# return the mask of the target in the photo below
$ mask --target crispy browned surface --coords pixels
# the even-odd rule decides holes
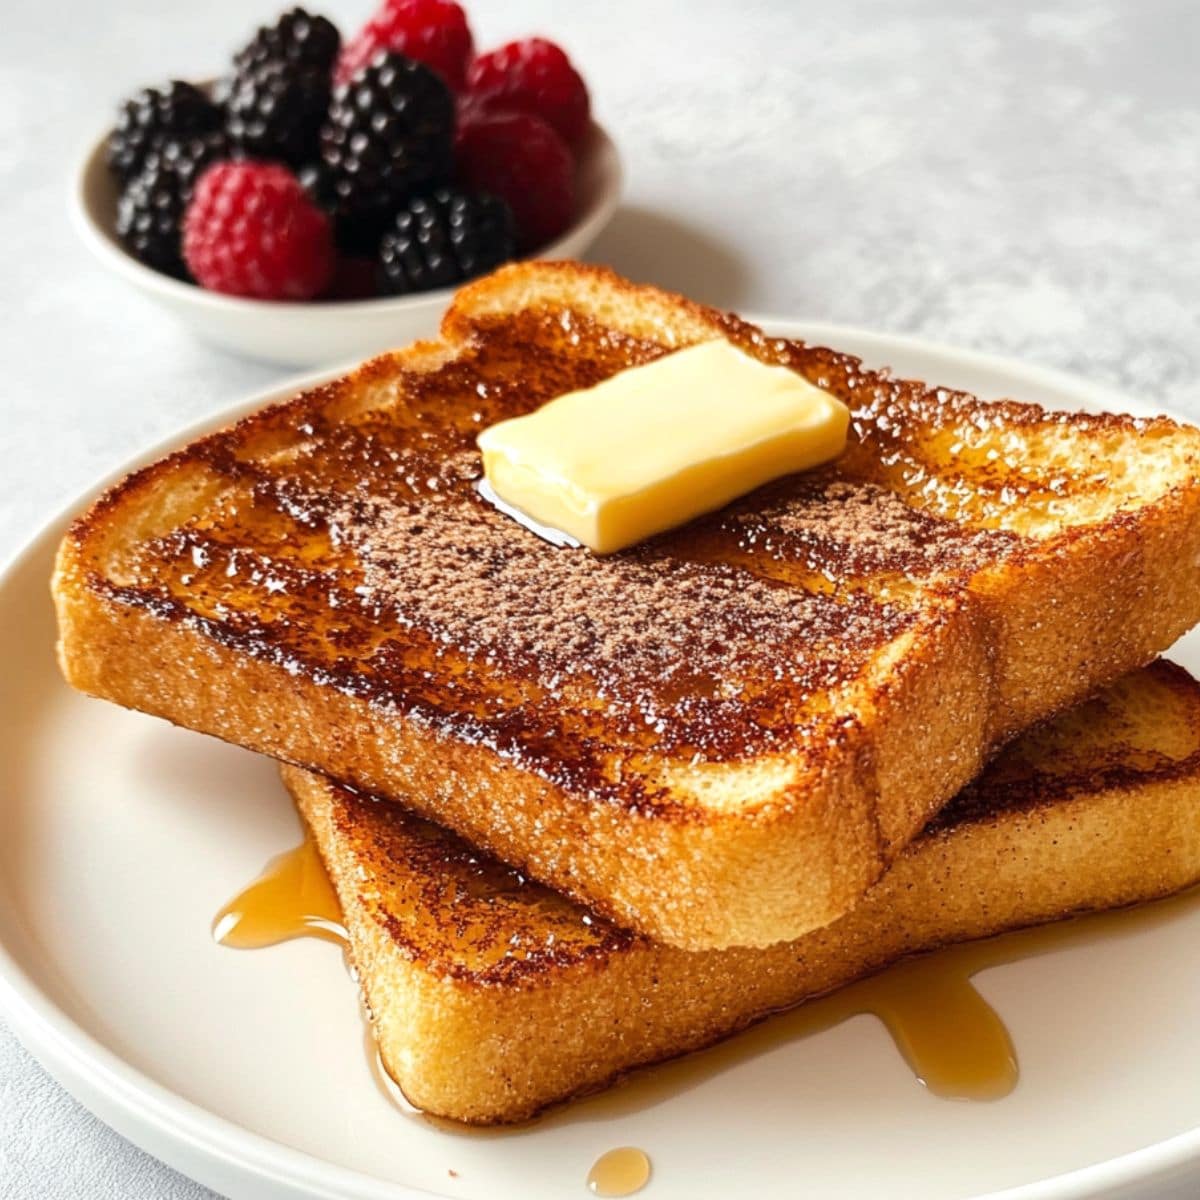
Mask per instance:
[[[890,380],[833,351],[769,339],[735,319],[580,265],[522,264],[464,289],[444,321],[443,340],[382,357],[345,379],[257,415],[128,479],[98,502],[64,541],[57,580],[64,670],[76,686],[383,793],[407,795],[429,815],[627,924],[684,947],[769,943],[830,921],[848,908],[1001,739],[1147,660],[1200,617],[1200,435],[1167,421],[1057,415]],[[834,467],[781,482],[717,514],[607,561],[549,547],[478,500],[473,439],[479,427],[686,343],[723,334],[768,361],[784,362],[843,397],[854,410],[852,445]]]
[[[349,793],[318,776],[284,767],[284,779],[312,830],[339,894],[382,1055],[391,1073],[412,1101],[437,1114],[483,1123],[523,1119],[547,1103],[601,1086],[630,1067],[700,1047],[764,1014],[848,982],[905,954],[1090,910],[1159,897],[1195,882],[1200,871],[1200,686],[1178,667],[1158,661],[1056,721],[1021,736],[912,844],[855,910],[828,928],[771,948],[690,952],[664,947],[622,931],[395,805]]]

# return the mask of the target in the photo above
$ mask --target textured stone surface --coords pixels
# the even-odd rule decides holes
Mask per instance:
[[[1060,367],[1200,415],[1200,95],[1195,66],[1200,10],[1191,0],[1065,0],[1055,3],[949,0],[842,0],[841,4],[641,0],[570,6],[551,0],[475,0],[471,7],[481,45],[535,30],[557,36],[572,50],[592,83],[598,113],[625,151],[629,176],[626,203],[594,254],[636,277],[661,282],[728,306],[919,334]],[[92,263],[69,229],[64,193],[75,153],[125,90],[166,76],[215,74],[233,43],[277,6],[212,0],[203,5],[120,0],[105,4],[8,0],[0,56],[0,223],[5,231],[5,286],[0,292],[0,350],[4,364],[0,557],[7,557],[46,515],[138,446],[279,377],[280,372],[210,351]],[[65,1098],[0,1027],[0,1197],[197,1198],[210,1195],[137,1152]],[[362,0],[333,0],[316,6],[349,26],[365,12]]]

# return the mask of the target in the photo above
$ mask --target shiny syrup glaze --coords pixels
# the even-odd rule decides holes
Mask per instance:
[[[379,366],[381,400],[403,387],[406,401],[370,409],[349,401],[336,385],[250,422],[275,453],[248,460],[241,434],[217,435],[190,452],[223,487],[199,517],[138,547],[114,574],[120,582],[92,581],[115,598],[193,624],[220,642],[504,752],[565,784],[605,791],[613,755],[726,760],[804,741],[835,736],[821,725],[822,697],[858,679],[879,645],[913,625],[912,588],[934,581],[946,592],[982,563],[1012,551],[1021,540],[1011,532],[970,528],[897,499],[897,482],[866,443],[883,439],[875,409],[886,414],[887,387],[863,388],[852,359],[765,338],[731,322],[729,334],[759,356],[788,363],[856,403],[856,442],[836,467],[783,481],[727,510],[606,561],[610,601],[588,607],[579,551],[551,548],[488,508],[473,489],[480,470],[473,440],[482,427],[668,351],[665,345],[621,335],[571,312],[528,312],[476,325],[468,349],[442,369],[410,373]],[[463,622],[490,611],[486,590],[453,609],[408,613],[405,599],[424,594],[423,580],[405,578],[404,567],[460,542],[468,543],[446,569],[500,583],[515,565],[545,583],[540,589],[510,587],[532,619],[583,631],[585,654],[554,654],[552,644],[497,630],[474,645],[460,635]],[[789,620],[754,638],[744,634],[764,606],[738,590],[788,585]],[[659,576],[698,613],[686,637],[655,597]],[[824,514],[851,510],[856,520],[819,527]],[[987,493],[985,471],[979,475],[975,509]],[[573,610],[561,607],[564,595],[586,596]]]
[[[640,1111],[789,1041],[822,1032],[858,1015],[873,1015],[883,1024],[917,1079],[929,1092],[947,1099],[989,1101],[1008,1096],[1019,1080],[1017,1056],[1004,1022],[971,982],[974,976],[991,968],[1111,937],[1126,936],[1192,909],[1198,899],[1195,889],[1147,906],[1087,916],[956,946],[904,960],[875,975],[784,1012],[706,1050],[638,1071],[614,1088],[556,1110],[543,1119],[588,1121]],[[314,844],[310,840],[272,860],[262,875],[224,906],[213,928],[226,930],[222,944],[258,948],[299,936],[317,936],[346,945],[332,889],[312,888],[312,868],[321,864]],[[480,895],[507,898],[544,890],[503,867],[475,858],[480,867]],[[372,1071],[383,1094],[406,1113],[417,1113],[382,1065],[368,1024],[365,1048]],[[450,1132],[468,1132],[467,1127],[438,1118],[425,1118]],[[465,925],[460,932],[463,945],[472,944],[481,930]],[[237,913],[249,937],[242,938],[224,914]],[[602,936],[602,930],[585,932],[585,937]]]
[[[217,913],[212,926],[213,939],[223,945],[238,949],[259,949],[299,937],[314,937],[347,947],[347,937],[337,896],[313,841],[308,837],[301,845],[272,859],[257,879],[241,891]]]
[[[1046,532],[1072,506],[1092,500],[1103,506],[1113,501],[1115,481],[1104,460],[1083,471],[1071,445],[1060,458],[1054,451],[1054,426],[1068,427],[1075,433],[1144,432],[1153,425],[1170,435],[1175,423],[1109,414],[1049,413],[1035,405],[1011,401],[983,402],[967,393],[892,377],[888,372],[864,370],[857,359],[834,350],[766,336],[755,327],[730,314],[721,320],[727,337],[750,352],[796,370],[845,401],[852,413],[850,444],[839,467],[852,477],[876,481],[930,515],[983,530]]]
[[[400,807],[336,788],[313,793],[297,791],[303,812],[312,803],[339,856],[349,855],[355,866],[342,886],[360,887],[363,919],[377,922],[420,970],[470,986],[501,987],[546,983],[587,963],[602,971],[607,960],[633,950],[637,939],[515,870],[487,857],[447,831],[407,814]],[[1003,1023],[970,982],[990,967],[1102,937],[1124,935],[1191,909],[1197,899],[1194,891],[1136,910],[1109,913],[963,945],[908,959],[870,978],[798,1007],[707,1051],[636,1074],[634,1083],[572,1107],[586,1120],[596,1107],[634,1109],[656,1102],[771,1046],[867,1012],[882,1020],[919,1079],[937,1095],[985,1100],[1006,1094],[1016,1082],[1016,1057]],[[1200,689],[1184,670],[1162,660],[1127,677],[1080,707],[1021,736],[930,825],[930,833],[1002,819],[1006,813],[1051,812],[1064,798],[1100,795],[1110,788],[1138,790],[1196,774],[1199,767]],[[257,946],[313,929],[341,930],[340,910],[312,841],[273,862],[266,873],[223,911],[238,913]]]
[[[1010,1093],[1017,1080],[1016,1057],[1005,1025],[970,982],[971,974],[1014,957],[1012,947],[1001,940],[914,958],[826,997],[807,1003],[789,1017],[776,1018],[779,1042],[867,1013],[878,1017],[918,1079],[931,1092],[948,1098],[988,1100]],[[578,908],[421,822],[405,818],[406,834],[418,831],[429,860],[426,864],[411,860],[413,841],[406,848],[404,877],[415,885],[411,891],[387,884],[389,898],[398,905],[388,932],[403,945],[412,908],[436,914],[444,958],[431,965],[438,973],[497,984],[546,967],[536,947],[522,944],[518,931],[534,923],[554,944],[553,960],[585,958],[590,948],[608,954],[631,940],[598,919],[582,925]],[[245,949],[261,948],[300,936],[319,937],[349,948],[335,892],[327,878],[314,842],[308,837],[297,848],[273,858],[261,875],[222,907],[213,924],[214,937],[224,945]],[[384,1094],[411,1111],[378,1057],[373,1039],[368,1038],[367,1053]],[[637,1082],[621,1087],[611,1103],[637,1107]],[[714,1067],[713,1051],[694,1056],[697,1071]],[[615,1187],[619,1164],[607,1164],[605,1187]],[[417,957],[428,957],[427,936],[411,947]],[[648,1091],[661,1086],[649,1072],[644,1076]]]

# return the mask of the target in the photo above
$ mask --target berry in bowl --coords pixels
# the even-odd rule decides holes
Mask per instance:
[[[614,144],[591,118],[588,88],[564,51],[544,38],[528,38],[476,56],[464,9],[449,0],[388,0],[346,43],[332,22],[297,7],[257,33],[234,57],[229,74],[211,83],[174,82],[140,90],[121,105],[115,125],[89,149],[78,175],[74,212],[82,235],[104,263],[165,305],[208,341],[250,356],[291,365],[310,365],[371,353],[434,331],[453,287],[518,256],[569,258],[581,254],[609,220],[619,196],[621,171]]]

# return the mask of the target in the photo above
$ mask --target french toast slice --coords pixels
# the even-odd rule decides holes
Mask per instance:
[[[632,1067],[699,1048],[771,1012],[829,991],[910,954],[1085,912],[1159,898],[1200,880],[1200,686],[1178,666],[1160,660],[1054,721],[1023,734],[937,816],[853,911],[830,926],[770,948],[683,951],[630,934],[479,854],[452,834],[388,803],[353,794],[314,774],[284,766],[284,777],[335,885],[383,1063],[409,1099],[428,1112],[478,1124],[522,1120],[551,1103],[597,1089]]]
[[[528,263],[508,267],[459,291],[437,341],[415,344],[213,435],[125,479],[75,523],[62,544],[55,578],[62,668],[74,686],[381,794],[404,797],[423,814],[626,926],[682,948],[772,944],[823,925],[845,913],[1003,740],[1154,657],[1200,617],[1200,431],[1165,420],[1055,413],[892,379],[839,352],[771,338],[739,320],[590,266]],[[789,366],[845,400],[853,412],[850,444],[834,465],[780,481],[710,516],[608,559],[548,546],[477,496],[479,429],[624,368],[717,336],[762,359]]]

